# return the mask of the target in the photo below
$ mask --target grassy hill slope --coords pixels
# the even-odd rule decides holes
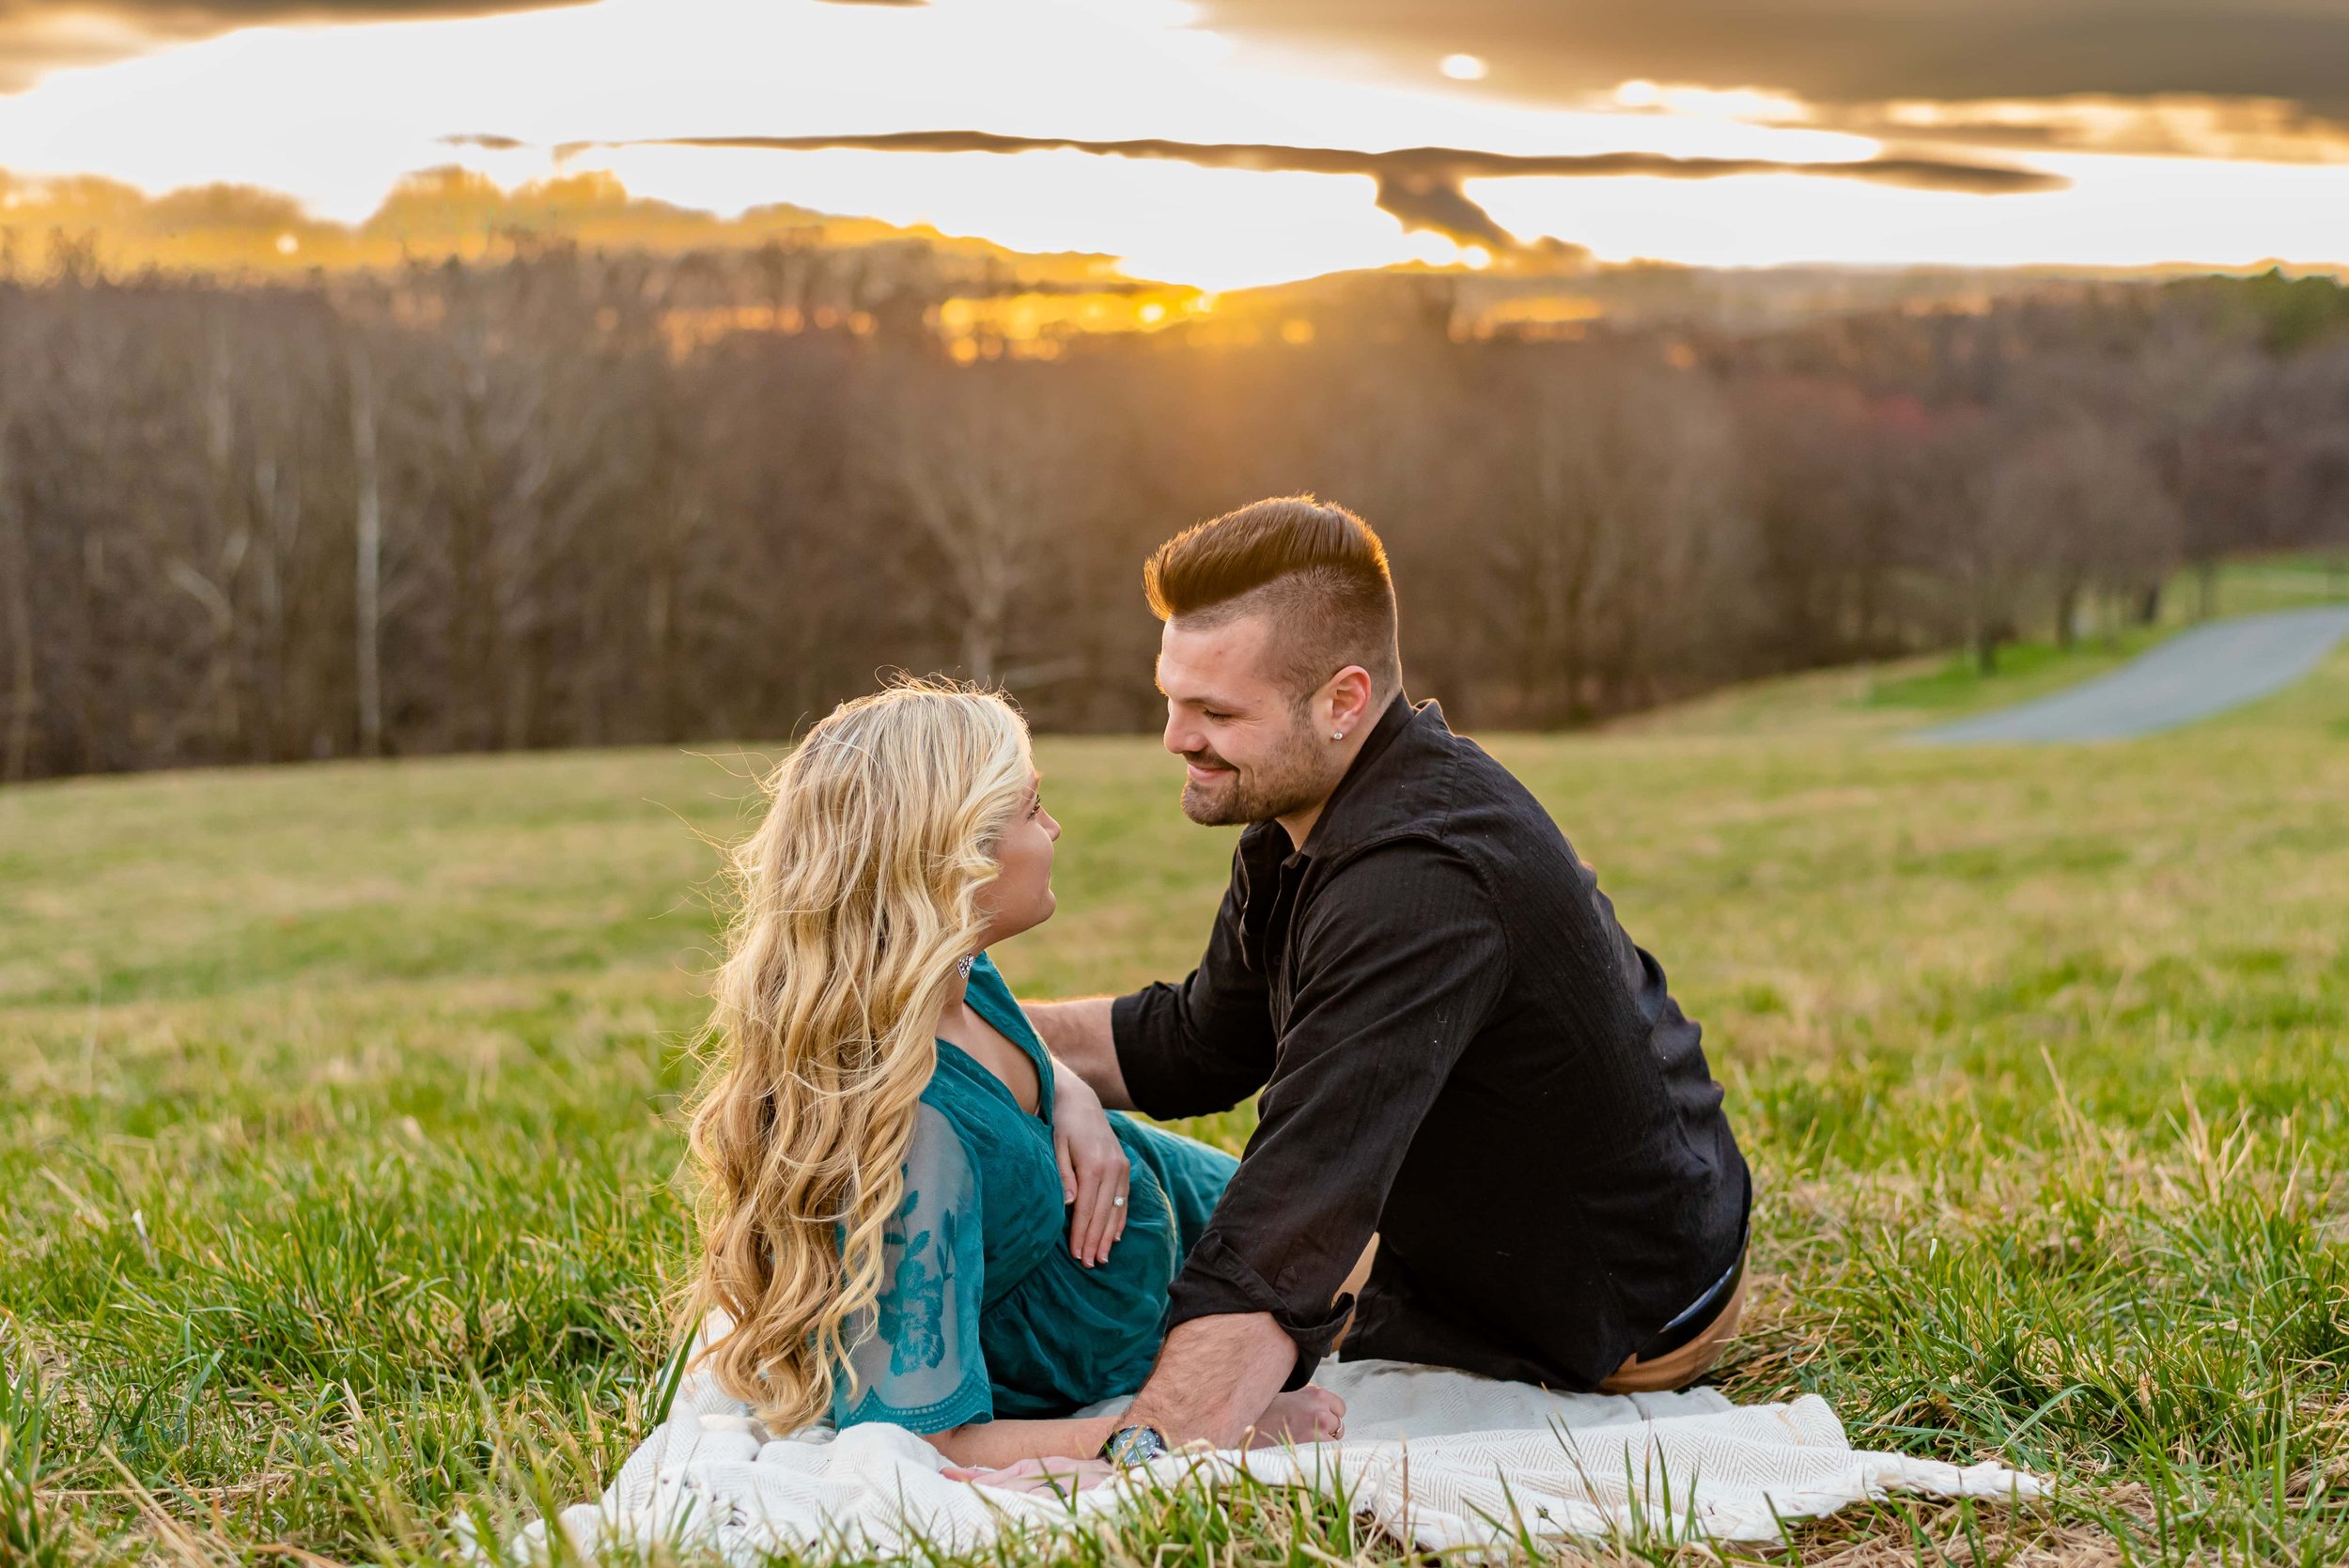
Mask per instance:
[[[591,1495],[641,1429],[664,1342],[658,1300],[686,1244],[672,1115],[712,939],[713,840],[741,831],[754,753],[567,753],[85,781],[0,792],[0,1342],[15,1388],[0,1405],[1,1525],[28,1561],[277,1560],[276,1545],[338,1560],[431,1555],[457,1510],[495,1516]],[[1914,1560],[1920,1538],[2077,1560],[2337,1560],[2349,1551],[2349,1510],[2336,1485],[2349,1401],[2349,1273],[2335,1200],[2349,1144],[2349,656],[2296,690],[2187,734],[2092,750],[1892,747],[1834,676],[1743,694],[1747,718],[1575,737],[1488,737],[1549,806],[1696,1017],[1760,1177],[1756,1312],[1724,1375],[1741,1399],[1819,1390],[1863,1442],[1963,1460],[1996,1454],[2062,1476],[2064,1501],[2034,1516],[1887,1508],[1797,1532],[1806,1560]],[[1063,840],[1058,919],[998,955],[1030,995],[1127,986],[1188,968],[1222,885],[1230,836],[1179,819],[1170,762],[1145,740],[1050,740],[1039,751]],[[1300,1561],[1291,1542],[1377,1556],[1345,1518],[1243,1509],[1232,1562]],[[1141,1525],[1112,1554],[1144,1559],[1197,1533]],[[1197,1129],[1237,1146],[1244,1110]]]

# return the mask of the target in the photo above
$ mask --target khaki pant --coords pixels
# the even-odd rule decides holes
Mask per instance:
[[[1626,1359],[1597,1389],[1607,1394],[1667,1391],[1686,1387],[1713,1368],[1736,1330],[1745,1302],[1748,1281],[1742,1274],[1730,1298],[1712,1321],[1685,1345],[1645,1363],[1635,1356]],[[1376,1234],[1341,1288],[1340,1295],[1361,1290],[1377,1250],[1378,1240]],[[1350,1312],[1331,1343],[1330,1354],[1334,1356],[1351,1327],[1353,1315]]]
[[[1728,1342],[1734,1337],[1744,1305],[1748,1281],[1742,1275],[1731,1296],[1713,1321],[1686,1344],[1646,1362],[1635,1357],[1628,1358],[1599,1387],[1599,1393],[1613,1394],[1664,1391],[1687,1387],[1716,1365]]]

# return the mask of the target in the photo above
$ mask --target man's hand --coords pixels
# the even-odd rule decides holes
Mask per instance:
[[[1219,1451],[1242,1447],[1247,1432],[1268,1409],[1297,1365],[1298,1346],[1269,1312],[1210,1315],[1177,1324],[1164,1341],[1157,1366],[1127,1414],[1126,1423],[1155,1426],[1174,1447],[1203,1438]]]
[[[1074,1072],[1063,1067],[1055,1073],[1054,1144],[1066,1203],[1073,1205],[1068,1244],[1073,1257],[1088,1268],[1105,1261],[1112,1246],[1123,1235],[1128,1213],[1131,1160],[1109,1123],[1098,1097]]]
[[[1248,1447],[1258,1448],[1337,1440],[1343,1436],[1346,1403],[1339,1395],[1311,1383],[1302,1389],[1276,1394],[1247,1436]]]

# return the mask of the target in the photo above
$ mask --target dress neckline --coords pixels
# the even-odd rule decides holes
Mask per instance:
[[[1027,1056],[1037,1076],[1038,1104],[1033,1112],[1020,1103],[1012,1088],[972,1054],[942,1036],[935,1037],[938,1047],[951,1051],[1008,1101],[1022,1117],[1032,1116],[1048,1128],[1053,1125],[1055,1102],[1052,1064],[1048,1052],[988,954],[979,955],[966,981],[965,1001],[1003,1037]]]

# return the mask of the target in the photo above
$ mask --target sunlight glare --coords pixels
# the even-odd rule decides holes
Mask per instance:
[[[555,142],[736,132],[783,135],[961,128],[1100,139],[1139,137],[1351,147],[1448,146],[1532,154],[1625,151],[1795,161],[1868,158],[1885,144],[1811,121],[1807,105],[1770,91],[1629,80],[1578,109],[1456,91],[1421,68],[1416,81],[1360,75],[1339,58],[1273,57],[1255,44],[1236,55],[1189,0],[941,0],[926,6],[839,5],[809,0],[599,0],[495,15],[321,26],[257,26],[101,66],[59,70],[0,101],[0,167],[23,176],[100,174],[150,193],[222,180],[289,194],[322,218],[364,220],[403,175],[458,163],[510,187],[552,173]],[[1785,261],[2125,264],[2349,259],[2349,167],[2004,149],[1970,154],[2030,163],[2077,180],[2072,191],[1995,198],[1778,175],[1716,180],[1489,179],[1467,192],[1512,234],[1588,244],[1598,256],[1748,266]],[[1439,266],[1492,265],[1442,235],[1403,231],[1365,177],[1252,172],[1065,152],[997,156],[635,147],[584,155],[577,166],[611,168],[633,194],[731,215],[776,201],[985,238],[1017,249],[1112,255],[1138,275],[1221,289],[1411,261]],[[495,131],[525,144],[512,150],[447,146],[442,136]],[[1451,82],[1481,79],[1486,62],[1462,54],[1439,62]]]
[[[1619,106],[1636,110],[1659,110],[1694,118],[1736,120],[1778,124],[1798,124],[1813,117],[1812,108],[1797,96],[1772,89],[1751,86],[1716,87],[1688,84],[1662,84],[1636,78],[1618,85],[1611,98]]]
[[[2248,268],[2272,260],[2321,267],[2349,256],[2349,202],[2341,199],[2344,171],[2337,166],[2233,163],[2083,154],[2038,154],[2032,161],[2075,181],[2070,191],[1999,196],[1913,190],[1790,175],[1744,176],[1710,181],[1695,191],[1686,182],[1641,177],[1604,180],[1522,179],[1470,181],[1466,194],[1521,236],[1549,234],[1587,245],[1602,263],[1651,259],[1696,266],[1887,265],[2139,267],[2186,263]]]

